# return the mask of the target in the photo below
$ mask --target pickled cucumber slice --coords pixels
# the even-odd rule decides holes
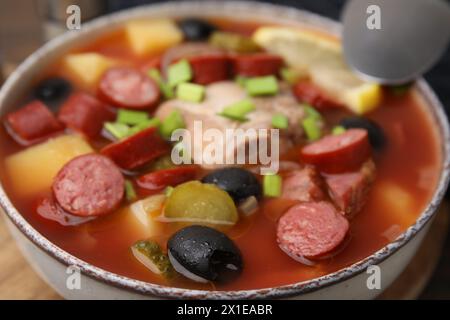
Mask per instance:
[[[150,240],[142,240],[134,244],[131,248],[132,252],[136,259],[144,265],[154,273],[169,278],[173,276],[174,270],[169,260],[168,256],[164,253],[159,245],[156,241]]]
[[[166,202],[164,213],[164,218],[170,221],[203,223],[208,224],[225,224],[230,225],[235,224],[238,220],[238,215],[236,207],[233,200],[228,193],[222,190],[216,186],[211,184],[203,184],[198,181],[190,181],[174,188]]]
[[[234,51],[240,53],[249,53],[256,52],[260,50],[260,48],[251,38],[243,36],[239,34],[228,32],[214,32],[209,39],[210,44],[217,47],[227,50]]]

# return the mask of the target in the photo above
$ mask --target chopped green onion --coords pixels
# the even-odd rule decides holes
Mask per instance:
[[[346,130],[346,128],[342,126],[337,126],[332,129],[332,134],[334,135],[338,135],[344,133]]]
[[[177,86],[177,88],[176,95],[178,99],[191,102],[200,102],[203,100],[205,93],[205,87],[201,85],[190,83],[182,83]]]
[[[281,195],[282,183],[282,177],[276,174],[272,174],[270,175],[265,175],[263,179],[263,192],[266,197],[277,197]]]
[[[177,129],[184,128],[185,124],[182,116],[179,111],[175,110],[174,110],[163,120],[160,126],[160,132],[162,136],[166,138],[170,138],[172,132],[176,130]]]
[[[104,124],[104,128],[112,135],[117,139],[121,139],[129,135],[130,128],[126,124],[120,123],[115,123],[107,122]]]
[[[278,91],[278,84],[277,80],[275,76],[265,76],[263,77],[258,77],[250,78],[245,81],[245,86],[246,90],[251,96],[266,95],[275,95]]]
[[[321,120],[322,119],[322,115],[314,108],[308,105],[303,105],[303,107],[306,113],[307,117],[311,117],[317,120]]]
[[[280,72],[280,74],[283,80],[292,85],[297,83],[298,81],[304,77],[304,74],[303,74],[297,70],[292,68],[282,68]]]
[[[117,118],[117,122],[119,123],[131,125],[139,124],[146,121],[148,118],[148,112],[130,110],[124,109],[119,109],[118,111]]]
[[[172,186],[167,186],[169,187],[166,187],[164,192],[166,197],[169,197],[174,189]]]
[[[309,140],[312,141],[319,139],[321,136],[321,129],[319,125],[318,120],[313,117],[310,116],[306,118],[302,121],[303,128]]]
[[[192,72],[191,67],[189,63],[186,59],[183,59],[178,62],[169,66],[168,71],[167,78],[168,76],[168,82],[169,86],[173,88],[177,86],[178,84],[190,81],[192,77]]]
[[[129,135],[132,135],[141,131],[148,128],[153,127],[157,127],[160,125],[161,121],[157,118],[151,118],[153,119],[148,119],[130,128],[129,133]]]
[[[174,93],[172,89],[163,79],[158,69],[153,68],[148,71],[148,73],[149,77],[153,79],[158,85],[160,90],[166,99],[170,99],[174,97]]]
[[[274,128],[281,129],[286,129],[288,126],[288,119],[285,115],[278,113],[280,114],[275,114],[272,118],[272,125]]]
[[[132,183],[130,180],[125,180],[125,191],[126,197],[128,201],[134,201],[137,197],[137,196]]]
[[[247,78],[243,76],[238,76],[235,78],[235,82],[240,86],[244,88],[245,88],[245,84],[247,80]]]
[[[240,121],[245,121],[247,120],[246,115],[247,114],[255,109],[255,105],[253,103],[250,99],[244,99],[229,106],[225,107],[219,115],[235,120]]]

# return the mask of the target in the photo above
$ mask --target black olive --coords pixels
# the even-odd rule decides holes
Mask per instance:
[[[217,28],[206,21],[194,18],[189,18],[180,21],[179,26],[183,33],[186,40],[191,41],[200,41],[207,40],[210,35]]]
[[[212,172],[205,176],[202,180],[203,183],[208,183],[216,185],[223,190],[229,193],[236,203],[237,203],[251,196],[255,196],[257,199],[261,198],[262,192],[261,184],[259,182],[253,174],[247,170],[240,168],[231,167],[217,170]]]
[[[232,280],[239,276],[242,270],[243,263],[240,251],[234,243],[223,233],[209,227],[197,225],[193,225],[184,228],[175,233],[168,241],[167,245],[169,258],[175,270],[190,279],[199,282],[214,281],[224,283]]]
[[[71,84],[66,80],[62,78],[58,77],[54,77],[41,81],[43,82],[39,83],[35,90],[35,97],[40,100],[46,104],[50,107],[56,107],[63,99],[67,97],[71,90]]]
[[[369,140],[372,146],[376,149],[381,149],[386,143],[386,138],[382,128],[378,124],[373,121],[363,117],[357,116],[345,118],[340,121],[340,125],[346,128],[358,128],[367,129],[368,133]]]

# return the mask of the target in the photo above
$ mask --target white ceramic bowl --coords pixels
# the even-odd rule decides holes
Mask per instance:
[[[86,299],[129,299],[191,298],[206,299],[223,298],[227,299],[244,298],[260,298],[345,299],[367,299],[375,297],[399,275],[411,259],[424,237],[446,190],[449,176],[449,128],[442,106],[424,80],[420,78],[414,88],[425,101],[436,125],[441,142],[443,158],[441,175],[432,199],[415,223],[394,241],[365,259],[338,271],[315,279],[284,286],[264,289],[236,291],[204,291],[165,287],[128,278],[106,271],[83,261],[60,249],[36,231],[18,212],[1,187],[0,189],[0,203],[6,213],[8,224],[12,234],[30,263],[47,282],[65,298]],[[69,32],[49,42],[25,60],[9,78],[0,91],[0,115],[7,113],[27,91],[33,78],[38,75],[58,57],[73,48],[89,42],[94,36],[105,33],[127,21],[138,18],[196,16],[227,16],[237,19],[259,19],[264,21],[312,27],[339,35],[341,26],[334,21],[306,12],[287,7],[251,2],[186,1],[139,7],[100,18],[82,26],[82,31]],[[81,290],[69,290],[66,285],[68,265],[75,265],[82,271]],[[370,275],[366,271],[370,265],[379,265],[382,275],[381,290],[370,290],[367,286],[367,280]]]

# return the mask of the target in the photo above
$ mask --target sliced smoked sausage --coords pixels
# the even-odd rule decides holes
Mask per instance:
[[[117,67],[109,70],[101,77],[99,88],[99,96],[111,104],[115,106],[134,109],[144,109],[154,107],[157,103],[160,96],[160,92],[158,87],[152,79],[136,69],[124,67]]]
[[[149,190],[160,190],[168,186],[175,186],[181,183],[195,179],[196,176],[199,170],[198,166],[194,165],[185,165],[167,169],[160,170],[148,173],[138,178],[136,181],[139,187]]]
[[[230,75],[229,68],[229,57],[224,54],[212,54],[208,55],[201,55],[189,58],[188,60],[192,68],[193,74],[193,82],[198,84],[205,85],[220,81],[223,81],[228,79]]]
[[[299,261],[306,259],[312,260],[327,257],[345,241],[349,228],[349,224],[346,218],[334,208],[334,206],[328,202],[323,201],[298,204],[292,207],[280,218],[277,228],[277,241],[281,249],[292,258]]]
[[[170,146],[166,141],[162,139],[158,132],[157,128],[151,127],[141,131],[129,137],[106,146],[100,152],[111,159],[121,168],[127,170],[133,170],[169,152],[170,150]]]
[[[342,106],[341,104],[329,97],[321,90],[314,84],[308,81],[301,81],[293,86],[293,92],[295,96],[300,102],[309,104],[320,110],[324,109],[333,108],[341,108]]]
[[[277,75],[279,71],[283,64],[283,59],[276,55],[265,53],[256,53],[254,54],[246,54],[236,55],[232,56],[231,60],[234,74],[248,77],[252,77],[272,75]]]
[[[55,178],[52,188],[55,198],[61,207],[66,211],[74,215],[86,217],[103,215],[111,212],[118,206],[122,199],[124,194],[124,179],[118,167],[108,158],[104,156],[95,154],[88,154],[77,157],[70,161],[60,170]]]
[[[340,173],[358,170],[361,164],[370,157],[371,149],[368,137],[367,131],[363,129],[350,129],[343,133],[338,135],[328,135],[317,141],[303,147],[301,151],[301,159],[304,163],[315,165],[320,171],[328,173]]]
[[[23,145],[30,145],[39,141],[55,133],[63,130],[64,126],[42,102],[35,100],[18,110],[10,113],[6,117],[6,126],[8,131],[17,142]]]

